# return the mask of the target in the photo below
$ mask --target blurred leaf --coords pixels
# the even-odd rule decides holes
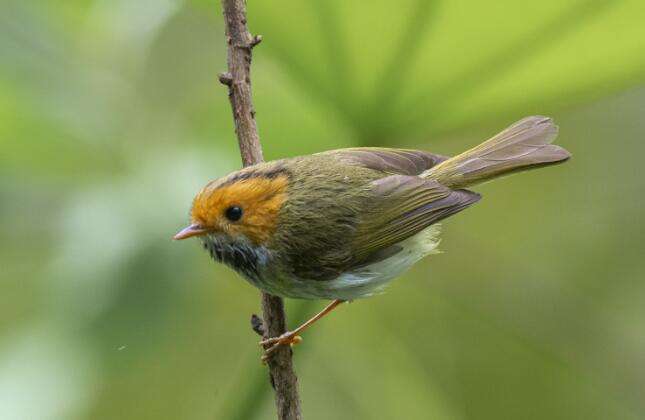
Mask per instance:
[[[360,134],[360,141],[365,144],[447,130],[493,117],[515,118],[528,113],[553,113],[561,107],[604,95],[638,81],[645,81],[645,30],[642,24],[645,12],[639,1],[584,0],[573,2],[542,1],[530,4],[506,1],[493,4],[406,0],[395,4],[385,1],[371,2],[368,10],[361,2],[334,1],[330,2],[260,2],[249,7],[252,29],[263,34],[268,41],[263,46],[309,94],[317,98]],[[287,25],[282,24],[290,16],[299,16]]]

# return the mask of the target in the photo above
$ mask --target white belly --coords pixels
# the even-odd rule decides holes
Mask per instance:
[[[422,258],[430,254],[438,252],[437,248],[439,243],[440,225],[433,225],[413,236],[397,244],[404,249],[384,260],[344,273],[335,279],[326,281],[310,281],[298,291],[302,298],[319,298],[352,300],[365,297],[382,292],[386,285],[392,280],[397,277]]]

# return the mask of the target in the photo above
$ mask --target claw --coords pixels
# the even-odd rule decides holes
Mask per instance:
[[[298,335],[294,335],[290,344],[292,347],[299,344],[303,341],[302,337]]]
[[[270,355],[276,351],[280,347],[286,345],[292,346],[300,344],[303,340],[302,337],[293,332],[287,332],[278,337],[274,337],[263,340],[258,343],[266,349],[261,359],[263,363],[266,363]]]
[[[293,344],[297,344],[301,342],[302,338],[294,332],[287,332],[277,337],[274,337],[265,339],[259,342],[259,345],[264,347],[268,346],[272,346],[276,344],[282,345]]]

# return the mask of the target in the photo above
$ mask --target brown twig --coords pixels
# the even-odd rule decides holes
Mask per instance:
[[[263,161],[262,151],[255,120],[255,112],[252,104],[250,70],[253,48],[262,41],[261,36],[251,36],[246,26],[246,0],[221,0],[225,22],[228,51],[227,59],[228,71],[219,75],[219,81],[229,87],[229,94],[242,161],[244,166],[252,165]],[[275,398],[279,420],[297,420],[301,419],[297,380],[293,367],[291,348],[284,346],[274,353],[268,361],[271,383],[275,391]],[[283,299],[262,292],[263,323],[254,323],[261,326],[265,337],[276,337],[286,332],[286,320]],[[260,328],[253,328],[257,332]]]

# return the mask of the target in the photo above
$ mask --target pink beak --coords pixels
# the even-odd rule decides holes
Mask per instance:
[[[198,224],[191,224],[191,225],[183,229],[173,236],[173,240],[181,240],[189,238],[195,236],[200,236],[208,233],[208,229],[205,228]]]

